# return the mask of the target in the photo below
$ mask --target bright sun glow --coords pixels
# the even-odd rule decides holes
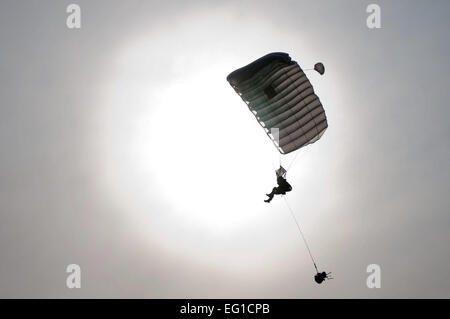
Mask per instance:
[[[100,115],[103,136],[101,146],[103,179],[106,191],[130,218],[141,219],[143,232],[156,232],[163,229],[165,238],[179,238],[166,233],[178,229],[191,234],[182,238],[198,242],[202,240],[229,236],[236,232],[248,232],[256,221],[269,225],[273,220],[293,222],[288,215],[275,216],[274,211],[286,211],[283,201],[275,201],[269,205],[262,201],[275,183],[274,169],[279,163],[279,154],[245,104],[226,81],[226,76],[233,70],[243,65],[238,52],[228,53],[214,60],[215,52],[200,49],[167,56],[154,50],[160,39],[138,38],[124,47],[118,54],[108,77],[110,80],[104,91],[103,111]],[[310,170],[296,170],[290,177],[303,182],[310,187],[316,175]],[[294,182],[297,194],[301,194],[303,209],[318,203]],[[282,157],[282,163],[287,166],[294,157],[294,153]],[[290,224],[272,233],[283,235]],[[309,166],[314,167],[314,156],[309,159],[303,156]]]
[[[127,202],[144,209],[158,201],[169,207],[177,222],[191,224],[203,231],[218,234],[231,231],[247,225],[265,208],[264,194],[270,190],[274,181],[273,167],[278,159],[277,151],[247,108],[226,81],[226,76],[231,71],[230,63],[222,64],[212,61],[203,67],[182,74],[175,71],[173,77],[165,78],[163,84],[154,81],[154,62],[138,52],[150,51],[150,44],[146,51],[141,43],[120,56],[118,71],[108,90],[109,95],[107,113],[103,115],[105,122],[106,154],[105,166],[110,178],[106,183],[117,191],[117,196],[127,196]],[[200,61],[185,61],[198,66]],[[147,213],[157,215],[158,211]]]

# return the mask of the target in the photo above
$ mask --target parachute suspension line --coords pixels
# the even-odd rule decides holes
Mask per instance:
[[[301,229],[293,211],[288,203],[288,202],[285,196],[283,196],[283,197],[290,212],[296,224],[300,234],[308,251],[309,254],[315,269],[317,273],[319,272],[309,246],[303,233]]]
[[[289,165],[287,169],[288,172],[295,161],[297,157],[300,152],[300,151],[297,150],[297,151],[293,159]]]

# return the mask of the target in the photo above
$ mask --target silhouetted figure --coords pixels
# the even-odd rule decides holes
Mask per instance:
[[[315,279],[316,283],[321,284],[324,280],[329,279],[333,279],[330,276],[331,273],[321,272],[320,274],[319,271],[314,277],[314,281]]]
[[[271,193],[265,195],[269,197],[265,202],[269,203],[272,199],[273,199],[274,195],[285,195],[287,191],[289,193],[292,189],[291,185],[287,182],[285,178],[286,171],[283,167],[279,166],[281,167],[276,171],[278,187],[274,187]]]

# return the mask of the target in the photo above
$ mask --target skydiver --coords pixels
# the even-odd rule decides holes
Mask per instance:
[[[285,195],[287,191],[289,193],[292,189],[291,185],[287,182],[285,178],[286,170],[282,167],[280,165],[280,169],[276,170],[278,188],[277,186],[273,188],[271,193],[265,195],[269,197],[269,198],[265,200],[264,201],[268,203],[273,199],[274,195]]]
[[[315,279],[316,283],[321,284],[324,280],[328,279],[333,279],[331,276],[330,278],[331,272],[328,273],[324,272],[320,272],[322,273],[316,272],[318,273],[314,276],[314,281]]]

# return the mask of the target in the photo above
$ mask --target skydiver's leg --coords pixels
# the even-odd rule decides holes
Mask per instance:
[[[278,192],[277,194],[285,195],[286,193],[291,191],[292,189],[292,188],[289,184],[287,185],[283,185],[283,187],[278,187]]]
[[[265,199],[265,202],[270,202],[273,198],[276,193],[277,188],[275,187],[274,187],[271,193],[267,194],[265,194],[269,197],[266,201]]]
[[[266,195],[271,198],[273,198],[274,194],[276,194],[277,190],[277,189],[278,188],[274,187],[271,192],[272,193],[266,194]]]
[[[282,187],[275,187],[272,192],[277,195],[283,194],[283,190]]]

